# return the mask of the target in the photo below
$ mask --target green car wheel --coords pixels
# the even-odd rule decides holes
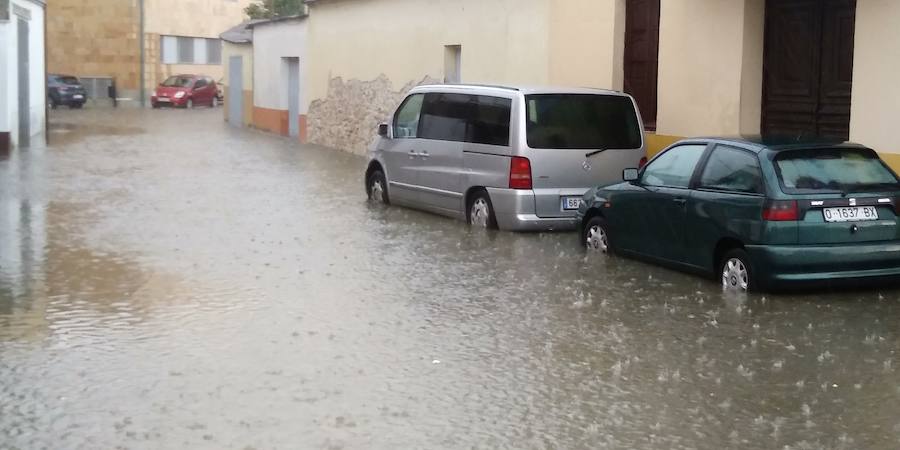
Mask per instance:
[[[723,290],[743,292],[754,291],[756,288],[756,281],[754,277],[754,272],[747,252],[742,249],[734,249],[729,251],[723,256],[719,265]]]

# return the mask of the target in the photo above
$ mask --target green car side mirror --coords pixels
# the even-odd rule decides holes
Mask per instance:
[[[633,182],[639,180],[639,173],[638,169],[632,168],[628,168],[623,170],[623,174],[622,175],[623,181],[629,182]]]

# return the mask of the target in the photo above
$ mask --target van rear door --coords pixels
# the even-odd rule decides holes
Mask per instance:
[[[539,217],[567,217],[575,215],[580,197],[591,187],[621,182],[622,169],[638,166],[645,154],[643,134],[637,107],[630,96],[615,94],[596,94],[551,93],[525,95],[525,109],[527,156],[531,163],[536,212]]]

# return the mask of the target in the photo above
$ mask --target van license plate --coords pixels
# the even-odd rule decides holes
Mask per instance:
[[[562,197],[562,210],[577,210],[580,206],[582,202],[582,197]]]
[[[876,208],[873,206],[866,206],[864,207],[850,207],[828,208],[823,208],[823,217],[826,222],[838,222],[861,221],[865,221],[878,220],[878,216]]]

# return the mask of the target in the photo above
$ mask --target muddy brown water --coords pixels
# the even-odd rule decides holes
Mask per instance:
[[[362,191],[363,158],[225,125],[220,110],[54,110],[48,147],[10,152],[0,162],[0,448],[268,449],[273,448],[551,448],[746,449],[900,448],[900,387],[896,354],[900,337],[900,291],[893,289],[757,296],[727,296],[711,281],[620,258],[586,258],[571,233],[522,234],[477,232],[462,223],[402,208],[369,206]]]

